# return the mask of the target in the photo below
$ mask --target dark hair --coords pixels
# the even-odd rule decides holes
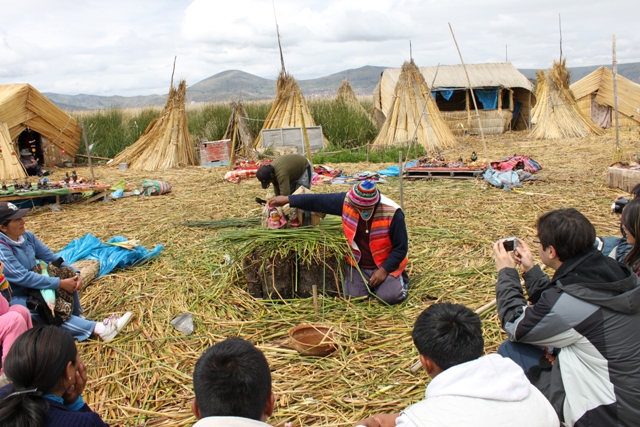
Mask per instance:
[[[73,337],[66,331],[55,326],[41,326],[29,330],[20,335],[12,345],[5,359],[4,371],[7,377],[13,384],[9,393],[38,389],[35,391],[6,397],[0,401],[0,424],[4,427],[26,427],[44,425],[48,408],[47,399],[41,396],[51,392],[66,373],[66,368],[69,362],[76,363],[77,351]]]
[[[623,208],[621,220],[621,224],[626,228],[626,232],[632,235],[636,241],[631,249],[624,259],[624,263],[631,267],[635,272],[640,266],[640,242],[637,241],[640,237],[640,198],[634,198]]]
[[[630,193],[631,193],[633,198],[638,198],[639,195],[640,197],[640,183],[637,183],[632,189]]]
[[[587,218],[577,210],[572,208],[551,211],[546,213],[539,218],[537,222],[537,228],[538,238],[544,249],[550,246],[553,246],[560,261],[564,261],[583,254],[592,249],[596,236],[595,228]]]
[[[271,393],[271,375],[268,363],[263,353],[249,342],[239,338],[229,338],[211,347],[201,356],[196,365],[193,375],[194,390],[197,404],[203,417],[212,416],[232,416],[260,420],[263,414]]]
[[[271,182],[272,179],[271,174],[275,174],[275,169],[272,165],[268,164],[270,165],[264,165],[259,168],[256,172],[256,178],[262,182],[266,181]]]
[[[478,315],[463,305],[448,303],[437,303],[427,308],[420,314],[415,323],[412,334],[413,341],[419,353],[430,358],[440,369],[445,370],[453,366],[480,358],[484,351],[484,343],[480,319]]]

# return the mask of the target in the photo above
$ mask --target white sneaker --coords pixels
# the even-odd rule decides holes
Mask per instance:
[[[126,312],[123,316],[112,315],[106,318],[105,318],[103,322],[105,329],[102,333],[98,334],[103,341],[106,342],[111,340],[128,324],[132,317],[132,312]]]

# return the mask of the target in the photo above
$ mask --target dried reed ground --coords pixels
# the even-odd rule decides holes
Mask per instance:
[[[64,247],[70,240],[91,232],[103,240],[118,234],[141,240],[145,246],[166,245],[159,259],[145,265],[111,274],[87,286],[81,295],[86,317],[93,319],[130,310],[136,316],[124,332],[109,344],[93,340],[78,344],[90,378],[84,398],[110,425],[123,426],[146,425],[181,426],[195,423],[189,407],[193,396],[191,376],[196,360],[208,346],[226,337],[239,336],[252,341],[265,353],[272,369],[277,408],[270,422],[278,427],[288,420],[297,425],[349,425],[373,413],[397,411],[423,398],[427,374],[412,375],[408,370],[417,357],[410,336],[413,322],[422,309],[436,301],[461,302],[474,310],[493,299],[495,275],[491,246],[496,239],[516,235],[531,243],[535,233],[534,220],[549,209],[576,207],[592,220],[599,235],[617,235],[616,219],[609,213],[611,201],[620,191],[606,186],[606,170],[613,156],[614,133],[586,140],[537,141],[528,139],[525,132],[487,138],[487,158],[494,160],[516,153],[530,155],[544,166],[539,181],[510,192],[487,187],[481,180],[417,180],[404,182],[404,201],[411,242],[409,271],[412,281],[409,299],[397,307],[385,307],[376,302],[324,300],[321,316],[314,316],[311,299],[282,302],[257,301],[229,281],[222,266],[228,248],[211,246],[214,230],[181,227],[184,220],[239,218],[258,215],[254,197],[265,195],[255,179],[235,185],[223,181],[224,169],[191,168],[150,173],[98,168],[95,173],[103,183],[114,183],[123,178],[138,187],[144,177],[172,182],[173,193],[157,197],[120,199],[114,202],[64,206],[58,214],[45,209],[27,217],[28,228],[56,251]],[[342,349],[325,359],[304,358],[282,345],[290,327],[311,320],[336,326]],[[487,353],[494,351],[503,338],[494,308],[483,315]],[[168,322],[182,311],[194,314],[195,334],[183,337]],[[468,157],[473,149],[485,158],[480,139],[466,138],[460,148],[445,152],[446,158]],[[638,149],[638,131],[622,133],[622,148],[628,159]],[[383,168],[378,164],[332,164],[348,173]],[[390,184],[381,186],[383,193],[399,202],[398,180],[390,179]],[[315,192],[346,191],[346,186],[314,187]],[[63,170],[54,172],[56,178],[62,177]]]

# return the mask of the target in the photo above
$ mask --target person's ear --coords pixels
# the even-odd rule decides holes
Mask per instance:
[[[421,354],[419,357],[419,359],[422,365],[425,369],[430,377],[433,378],[441,372],[441,370],[435,363],[432,359],[426,356]]]
[[[192,401],[191,405],[191,409],[196,418],[196,419],[200,420],[202,417],[199,407],[198,407],[196,399],[194,398]]]
[[[261,421],[264,421],[273,414],[275,405],[275,397],[273,391],[272,391],[269,396],[266,403],[265,408],[263,412],[263,420]]]
[[[548,249],[549,252],[548,253],[550,258],[552,259],[556,259],[557,257],[557,253],[555,249],[552,245],[549,245],[547,249]]]
[[[65,379],[68,383],[73,384],[75,384],[75,380],[76,372],[77,370],[75,365],[73,362],[69,361],[66,366],[65,373]]]

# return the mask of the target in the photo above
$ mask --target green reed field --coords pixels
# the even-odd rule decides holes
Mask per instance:
[[[367,150],[365,146],[375,138],[377,129],[368,116],[361,111],[343,103],[337,103],[330,99],[309,99],[308,104],[316,124],[322,126],[324,134],[332,145],[316,155],[313,161],[317,163],[336,162],[355,162],[367,160]],[[139,138],[153,119],[159,116],[161,107],[132,109],[112,109],[71,113],[74,118],[85,123],[89,145],[93,145],[91,154],[99,157],[112,158]],[[187,107],[189,130],[194,139],[194,144],[204,141],[222,140],[232,111],[230,103],[209,103]],[[247,122],[254,136],[258,135],[265,119],[271,109],[272,101],[250,101],[243,104],[247,113]],[[372,162],[389,162],[398,160],[398,148],[384,151],[371,151],[368,158]],[[371,110],[372,102],[369,98],[360,102],[367,111]],[[78,154],[86,154],[83,143]],[[424,154],[420,146],[415,155]]]

